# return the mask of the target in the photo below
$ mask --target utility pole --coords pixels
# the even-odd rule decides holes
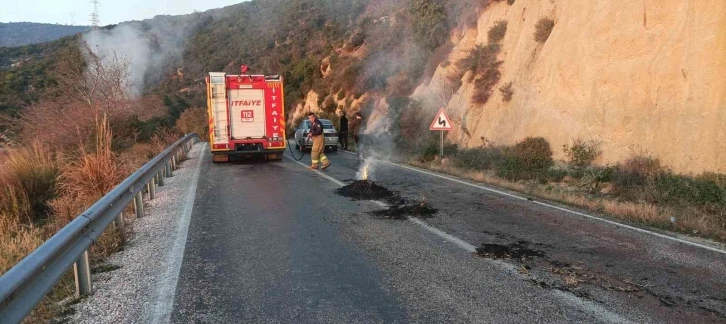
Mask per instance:
[[[98,0],[91,0],[91,4],[92,3],[94,7],[93,11],[90,16],[91,16],[91,25],[93,29],[97,29],[98,28],[100,23],[99,16],[99,9],[100,1]]]
[[[71,26],[74,26],[75,24],[75,14],[74,12],[70,12],[70,22]]]

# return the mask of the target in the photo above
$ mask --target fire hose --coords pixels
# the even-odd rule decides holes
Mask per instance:
[[[299,143],[297,143],[300,148],[301,154],[300,158],[296,158],[292,148],[292,146],[288,145],[288,147],[294,160],[296,161],[300,161],[305,156],[304,147],[303,145],[304,141],[302,138]]]

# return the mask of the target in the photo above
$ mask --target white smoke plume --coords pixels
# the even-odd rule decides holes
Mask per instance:
[[[201,13],[196,13],[180,16],[158,16],[148,20],[125,22],[111,28],[103,28],[95,29],[83,35],[83,40],[96,55],[100,57],[111,58],[115,57],[129,64],[128,94],[134,97],[139,96],[148,84],[157,82],[176,73],[181,66],[174,66],[173,64],[180,61],[188,37],[196,30],[203,19],[214,19],[225,15],[224,9],[216,9]]]
[[[129,73],[127,83],[127,94],[133,97],[139,96],[143,90],[145,74],[152,60],[151,50],[140,31],[128,25],[122,25],[108,31],[96,29],[84,34],[83,39],[88,45],[89,49],[96,55],[104,60],[102,64],[116,57],[120,60],[127,62],[129,66]]]

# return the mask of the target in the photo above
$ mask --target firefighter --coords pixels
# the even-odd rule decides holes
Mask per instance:
[[[308,115],[308,120],[310,121],[311,125],[310,133],[308,133],[308,139],[312,138],[313,145],[311,151],[311,165],[309,169],[314,170],[318,168],[318,164],[322,162],[322,166],[321,169],[326,169],[332,164],[324,153],[325,141],[323,127],[322,123],[318,120],[315,114],[311,112]]]

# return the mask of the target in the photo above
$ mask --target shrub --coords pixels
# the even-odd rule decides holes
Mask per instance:
[[[183,111],[180,117],[176,122],[176,126],[183,134],[196,133],[199,135],[201,141],[207,141],[209,132],[208,117],[208,113],[206,108],[200,107],[198,108],[190,108]]]
[[[476,148],[461,150],[453,161],[454,166],[464,169],[473,170],[492,170],[497,164],[500,161],[504,158],[504,152],[502,147],[482,147],[480,148]]]
[[[542,18],[536,23],[535,28],[534,39],[538,42],[543,43],[547,40],[555,24],[554,20],[550,18]]]
[[[447,14],[445,6],[441,2],[433,0],[415,0],[410,2],[409,7],[409,11],[411,18],[411,24],[414,39],[417,43],[425,48],[433,50],[445,42],[448,35]]]
[[[502,95],[502,100],[506,102],[510,101],[512,97],[514,92],[512,88],[512,82],[508,82],[499,88],[499,90]]]
[[[546,176],[546,172],[553,164],[552,151],[548,142],[543,137],[528,137],[505,151],[505,157],[498,166],[497,171],[498,175],[510,180],[525,180],[529,179],[542,178]]]
[[[472,81],[479,75],[488,69],[494,67],[498,68],[498,67],[501,62],[497,61],[497,55],[500,50],[500,45],[496,44],[491,44],[484,46],[478,45],[473,49],[468,52],[466,56],[457,63],[457,68],[462,71],[471,71],[473,72],[469,77],[468,81]]]
[[[495,65],[490,67],[484,71],[480,77],[475,80],[475,90],[472,98],[475,103],[482,104],[486,103],[492,94],[492,89],[498,82],[500,78],[501,74],[497,67],[501,64],[501,61],[497,61]]]
[[[568,170],[557,168],[552,168],[548,170],[547,174],[547,178],[552,181],[557,182],[561,182],[564,178],[564,177],[568,175]]]
[[[457,63],[457,67],[462,71],[473,71],[469,76],[469,81],[474,81],[475,85],[475,90],[473,94],[473,101],[479,104],[483,104],[487,102],[491,95],[491,91],[495,84],[499,82],[501,74],[498,69],[502,62],[496,59],[501,47],[497,44],[491,44],[484,46],[477,46],[473,49],[461,60]]]
[[[700,178],[694,178],[681,175],[672,174],[671,172],[661,172],[654,180],[654,190],[651,191],[656,201],[677,205],[685,205],[690,204],[702,207],[711,208],[719,206],[726,207],[726,190],[718,186],[718,184],[712,180]]]
[[[421,162],[429,162],[434,160],[440,155],[441,147],[440,138],[440,134],[436,133],[434,137],[432,134],[424,143],[419,154],[418,159]],[[453,157],[457,156],[458,150],[458,145],[446,142],[444,142],[443,152],[444,156]]]
[[[563,148],[564,153],[568,157],[570,165],[575,168],[583,168],[588,166],[602,153],[599,149],[600,142],[594,140],[586,141],[578,138],[573,140],[571,147],[564,143]]]
[[[647,185],[647,179],[654,179],[658,173],[662,172],[662,168],[658,159],[645,155],[637,155],[630,158],[623,163],[618,165],[613,179],[617,185],[623,188],[630,188]]]
[[[488,40],[489,44],[496,44],[500,42],[504,37],[506,33],[507,29],[507,21],[503,20],[498,20],[500,21],[495,22],[488,32]]]

